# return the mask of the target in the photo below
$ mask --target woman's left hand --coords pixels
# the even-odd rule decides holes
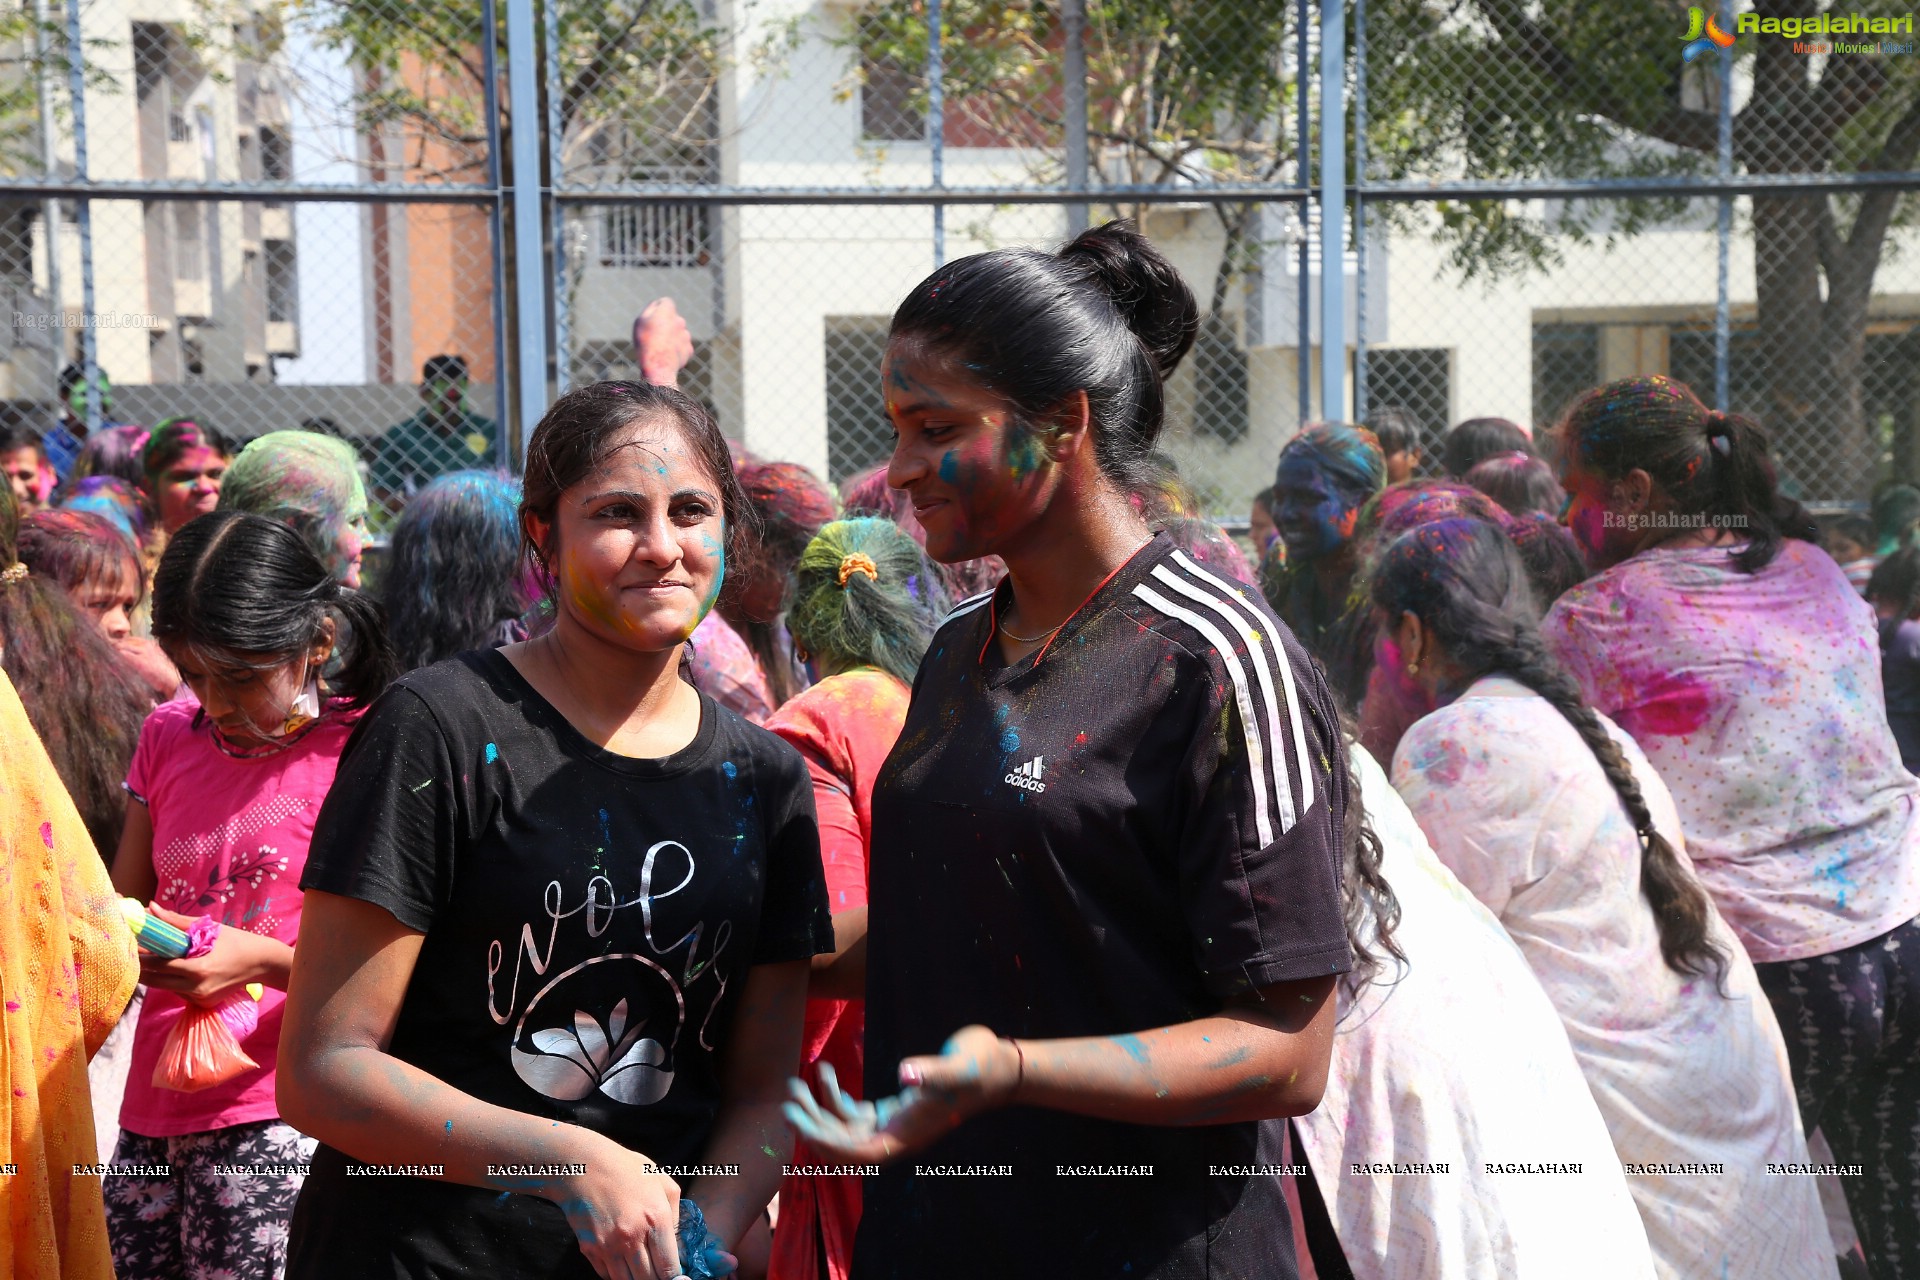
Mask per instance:
[[[819,1098],[799,1080],[789,1081],[793,1099],[782,1108],[791,1126],[812,1146],[853,1163],[881,1163],[921,1150],[977,1113],[1009,1103],[1021,1077],[1021,1059],[1013,1045],[983,1026],[966,1026],[947,1041],[940,1055],[908,1058],[900,1064],[901,1094],[872,1103],[849,1098],[839,1087],[831,1065],[821,1063]]]
[[[143,953],[141,957],[142,979],[148,986],[170,991],[191,1002],[211,1006],[236,989],[255,981],[283,987],[292,951],[286,943],[226,925],[217,932],[212,950],[196,959],[166,959]],[[194,918],[151,905],[150,913],[184,930],[192,925]]]

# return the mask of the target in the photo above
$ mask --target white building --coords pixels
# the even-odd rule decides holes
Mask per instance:
[[[688,382],[756,452],[798,460],[837,479],[885,454],[877,365],[889,314],[904,294],[934,266],[928,207],[742,205],[725,209],[604,205],[580,211],[573,228],[571,326],[574,377],[632,374],[628,330],[640,304],[663,293],[675,297],[702,348]],[[1461,282],[1438,244],[1414,231],[1381,235],[1373,244],[1368,292],[1369,400],[1406,406],[1435,430],[1469,416],[1500,415],[1525,424],[1552,416],[1574,389],[1616,376],[1663,371],[1712,387],[1711,330],[1717,271],[1713,200],[1695,201],[1686,219],[1640,234],[1615,248],[1567,243],[1558,266],[1488,286]],[[916,119],[901,120],[893,87],[861,88],[847,34],[864,6],[856,0],[781,0],[720,6],[742,54],[718,86],[717,153],[660,176],[754,187],[926,184],[930,153]],[[1222,332],[1245,356],[1216,352],[1199,378],[1182,370],[1167,445],[1220,513],[1244,512],[1250,493],[1270,482],[1274,455],[1298,423],[1294,214],[1274,204],[1263,221],[1270,252],[1262,279],[1229,295]],[[1889,254],[1876,281],[1868,407],[1920,401],[1920,305],[1920,254]],[[949,258],[1003,244],[1055,245],[1067,230],[1060,205],[947,208],[945,249]],[[1205,299],[1225,238],[1210,208],[1198,204],[1151,207],[1143,221]],[[944,149],[944,181],[952,186],[1031,183],[1035,156],[951,139]],[[1736,327],[1752,319],[1754,291],[1750,239],[1735,241],[1731,282]],[[786,34],[798,35],[782,57],[757,62],[743,52]],[[1353,286],[1349,280],[1346,343],[1355,338]],[[1314,417],[1351,417],[1350,400]]]
[[[91,206],[96,357],[118,388],[152,384],[271,382],[273,359],[298,354],[297,251],[290,209],[274,202],[93,200]],[[97,181],[270,181],[291,178],[288,111],[282,84],[271,66],[272,26],[257,19],[272,7],[270,0],[234,6],[238,21],[208,29],[205,7],[190,0],[92,0],[81,13],[90,67],[109,82],[87,90],[88,178]],[[78,358],[82,305],[81,255],[74,202],[68,200],[50,258],[43,201],[14,202],[9,234],[0,234],[0,264],[18,309],[50,316],[44,327],[14,326],[12,347],[0,352],[0,395],[51,400],[58,367]],[[71,180],[77,169],[65,77],[56,72],[44,84],[60,107],[51,148],[52,173]],[[30,161],[16,161],[15,172],[42,172],[44,150]]]

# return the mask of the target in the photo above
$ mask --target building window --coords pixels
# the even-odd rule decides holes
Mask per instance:
[[[827,410],[828,471],[835,484],[885,461],[892,455],[892,433],[882,392],[881,369],[890,321],[886,316],[827,317],[825,321],[824,358]]]
[[[647,205],[619,205],[605,209],[595,224],[599,239],[597,258],[602,267],[619,268],[705,266],[709,260],[707,248],[707,208],[702,205]]]
[[[180,320],[180,351],[182,366],[182,381],[192,383],[204,382],[206,378],[205,355],[200,333],[207,320],[203,318],[183,316]]]
[[[1532,413],[1536,433],[1553,424],[1579,393],[1597,384],[1600,379],[1600,327],[1590,324],[1535,324],[1532,330]]]
[[[175,274],[177,279],[195,281],[203,279],[205,275],[204,225],[200,204],[185,201],[173,204],[175,240],[174,248]]]
[[[267,317],[270,323],[298,323],[298,297],[297,258],[294,242],[285,240],[268,240],[263,243],[265,261]]]
[[[1370,411],[1392,407],[1408,413],[1418,425],[1422,441],[1435,441],[1449,428],[1451,412],[1451,350],[1443,348],[1368,347],[1366,359],[1367,401]]]
[[[861,136],[863,141],[913,142],[925,140],[927,127],[925,113],[914,101],[924,79],[891,59],[863,56],[861,68]]]
[[[290,181],[293,177],[290,137],[284,132],[278,129],[262,127],[259,132],[261,172],[263,178],[268,181],[281,182]]]

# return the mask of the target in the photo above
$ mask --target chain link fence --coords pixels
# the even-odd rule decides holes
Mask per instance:
[[[937,262],[998,245],[1052,246],[1089,221],[1134,216],[1188,276],[1206,319],[1173,389],[1166,449],[1212,515],[1237,520],[1302,421],[1404,410],[1433,443],[1451,422],[1486,415],[1544,428],[1579,389],[1626,373],[1670,373],[1770,429],[1789,486],[1818,504],[1861,504],[1885,480],[1920,478],[1919,59],[1891,4],[1867,0],[1843,10],[1887,31],[1748,31],[1726,12],[1727,49],[1670,0],[1314,0],[460,0],[427,8],[389,0],[12,0],[0,6],[0,263],[13,319],[0,390],[29,422],[201,420],[238,438],[299,426],[350,439],[386,514],[431,476],[460,465],[513,464],[541,403],[567,384],[639,374],[633,324],[650,299],[673,298],[695,344],[681,381],[755,454],[799,461],[838,483],[884,461],[890,444],[876,376],[892,307]],[[61,369],[93,363],[106,377],[98,403],[62,396]]]

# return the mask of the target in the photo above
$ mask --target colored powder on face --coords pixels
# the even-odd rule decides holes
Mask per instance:
[[[1009,431],[1007,441],[1007,460],[1010,473],[1017,484],[1046,465],[1049,460],[1033,432],[1022,426],[1015,426]]]
[[[957,451],[949,450],[942,457],[938,469],[938,476],[942,481],[950,484],[959,482],[959,467]]]

